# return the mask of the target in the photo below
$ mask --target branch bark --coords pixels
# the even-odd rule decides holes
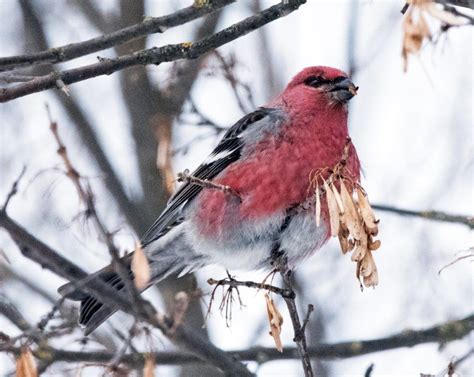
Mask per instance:
[[[157,33],[161,33],[168,29],[182,25],[211,13],[235,1],[236,0],[213,0],[202,6],[198,6],[194,5],[187,7],[172,14],[160,17],[146,18],[143,22],[132,25],[108,34],[93,38],[83,42],[70,44],[35,53],[9,57],[0,58],[0,71],[4,71],[22,67],[43,64],[50,64],[64,62],[99,51],[104,50],[147,35]]]
[[[202,359],[226,372],[230,376],[253,376],[244,365],[232,358],[224,352],[210,343],[197,336],[183,324],[173,327],[173,320],[157,312],[150,303],[140,298],[140,305],[134,308],[123,293],[114,289],[99,281],[85,281],[78,283],[87,276],[85,272],[29,233],[7,215],[5,211],[0,211],[0,226],[6,230],[19,246],[23,255],[44,267],[65,278],[80,285],[81,290],[97,298],[106,305],[122,310],[138,319],[146,322],[159,329],[174,342],[184,347]],[[174,330],[171,334],[170,328]]]
[[[393,213],[404,216],[410,216],[423,218],[436,221],[453,223],[462,224],[467,226],[471,229],[474,229],[474,217],[472,216],[458,215],[450,214],[440,211],[431,210],[423,211],[419,211],[404,209],[392,206],[381,204],[373,204],[372,207],[375,211],[376,210]]]
[[[451,341],[461,339],[474,330],[474,313],[463,318],[442,323],[425,329],[415,330],[404,330],[396,334],[381,338],[368,340],[357,340],[337,343],[316,345],[308,348],[308,352],[311,358],[332,359],[348,358],[400,348],[413,347],[420,344],[433,343],[445,344]],[[281,353],[274,348],[253,347],[249,349],[236,351],[228,351],[227,355],[237,360],[255,361],[261,364],[277,360],[296,359],[300,358],[297,348],[293,347],[286,347]],[[46,349],[39,349],[33,352],[37,358],[43,358],[52,359],[56,362],[91,362],[104,363],[110,361],[114,354],[109,352],[83,352],[69,351],[50,348]],[[168,365],[201,363],[203,361],[194,355],[171,351],[172,352],[157,352],[152,354],[157,364]],[[128,353],[121,359],[121,363],[132,366],[143,366],[144,358],[147,354],[140,353]],[[0,351],[6,351],[18,354],[22,349],[14,348],[5,349],[0,346]]]
[[[67,85],[102,75],[109,75],[120,70],[139,65],[158,64],[183,59],[194,59],[211,50],[230,42],[279,18],[286,16],[300,7],[306,0],[284,0],[280,3],[270,7],[261,12],[235,24],[195,43],[186,43],[172,44],[140,51],[113,59],[105,59],[98,63],[69,70],[49,74],[22,84],[0,90],[0,102],[5,102],[34,93],[57,87],[59,81]]]

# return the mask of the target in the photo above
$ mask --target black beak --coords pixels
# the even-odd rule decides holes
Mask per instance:
[[[348,102],[349,100],[357,94],[358,88],[350,79],[346,78],[345,79],[334,84],[330,90],[330,92],[333,98],[338,101],[344,103]]]

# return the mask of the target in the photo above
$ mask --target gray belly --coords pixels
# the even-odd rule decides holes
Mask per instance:
[[[285,216],[277,216],[272,219],[256,223],[244,221],[227,234],[214,238],[205,238],[199,234],[196,226],[189,222],[187,235],[189,244],[193,246],[195,253],[202,256],[210,264],[218,264],[230,270],[246,270],[267,269],[271,268],[270,262],[271,252],[276,243],[280,243],[280,250],[286,253],[290,267],[294,267],[321,247],[327,239],[327,228],[322,225],[317,228],[313,212],[309,210],[293,215],[289,223],[282,232],[281,228]]]

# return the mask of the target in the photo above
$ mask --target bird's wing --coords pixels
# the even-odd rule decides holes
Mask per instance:
[[[219,143],[210,155],[191,175],[200,179],[211,179],[221,172],[228,166],[239,159],[244,144],[240,136],[249,126],[268,117],[272,109],[265,108],[261,108],[245,116],[228,129]],[[154,223],[143,236],[141,242],[144,247],[164,235],[172,228],[183,221],[182,212],[185,207],[193,200],[202,189],[200,186],[186,181],[170,199],[165,209]]]

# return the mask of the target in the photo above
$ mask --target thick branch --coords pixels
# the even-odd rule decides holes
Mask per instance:
[[[7,318],[21,330],[26,331],[31,329],[31,326],[18,309],[4,296],[0,294],[0,313]]]
[[[138,65],[158,64],[183,59],[194,59],[207,52],[228,43],[277,19],[285,16],[297,9],[303,4],[306,0],[285,0],[278,4],[272,6],[261,12],[235,24],[211,36],[194,43],[187,43],[173,44],[140,51],[114,59],[106,59],[98,63],[61,72],[54,72],[22,84],[0,90],[0,102],[4,102],[44,90],[57,87],[58,81],[62,81],[66,85],[85,80],[102,75],[109,75],[120,70]]]
[[[114,289],[99,281],[84,281],[77,283],[83,291],[95,297],[108,306],[122,310],[138,319],[146,322],[159,329],[173,341],[194,353],[200,358],[221,369],[233,376],[253,376],[244,366],[210,343],[203,340],[197,336],[184,325],[177,326],[171,335],[169,331],[173,324],[171,320],[156,312],[149,302],[140,298],[140,305],[132,309],[130,302],[123,293]],[[85,272],[30,234],[7,215],[4,211],[0,211],[0,227],[5,228],[19,246],[23,255],[44,267],[73,282],[79,282],[87,276]]]
[[[149,34],[157,33],[161,33],[170,28],[182,25],[196,19],[211,13],[235,1],[236,0],[214,0],[201,7],[193,5],[178,11],[172,14],[160,17],[147,18],[142,22],[83,42],[70,44],[35,53],[17,56],[0,58],[0,71],[10,70],[15,68],[48,63],[56,63],[68,61],[79,57],[110,48]]]
[[[444,212],[431,210],[423,211],[418,211],[403,209],[391,206],[380,204],[373,204],[372,208],[376,210],[394,213],[399,215],[406,216],[411,216],[423,218],[436,221],[462,224],[467,226],[471,229],[474,229],[474,217],[470,216],[449,214]]]
[[[406,330],[390,336],[369,340],[359,340],[330,344],[321,344],[308,348],[308,353],[312,358],[331,359],[338,359],[355,357],[371,353],[380,352],[400,348],[411,347],[422,344],[431,343],[443,344],[466,337],[474,328],[474,313],[464,318],[443,323],[426,329],[416,330]],[[285,347],[281,353],[274,348],[254,347],[246,350],[236,351],[228,351],[227,354],[234,359],[264,363],[276,360],[293,359],[300,359],[297,348]],[[55,362],[91,362],[104,363],[109,361],[115,354],[108,352],[83,352],[67,351],[51,348],[34,352],[36,357],[51,359]],[[172,352],[155,352],[153,356],[157,364],[163,365],[167,364],[178,365],[203,362],[195,355]],[[121,359],[122,363],[132,366],[142,366],[145,354],[128,353]],[[20,348],[5,349],[0,346],[0,351],[20,352]]]

